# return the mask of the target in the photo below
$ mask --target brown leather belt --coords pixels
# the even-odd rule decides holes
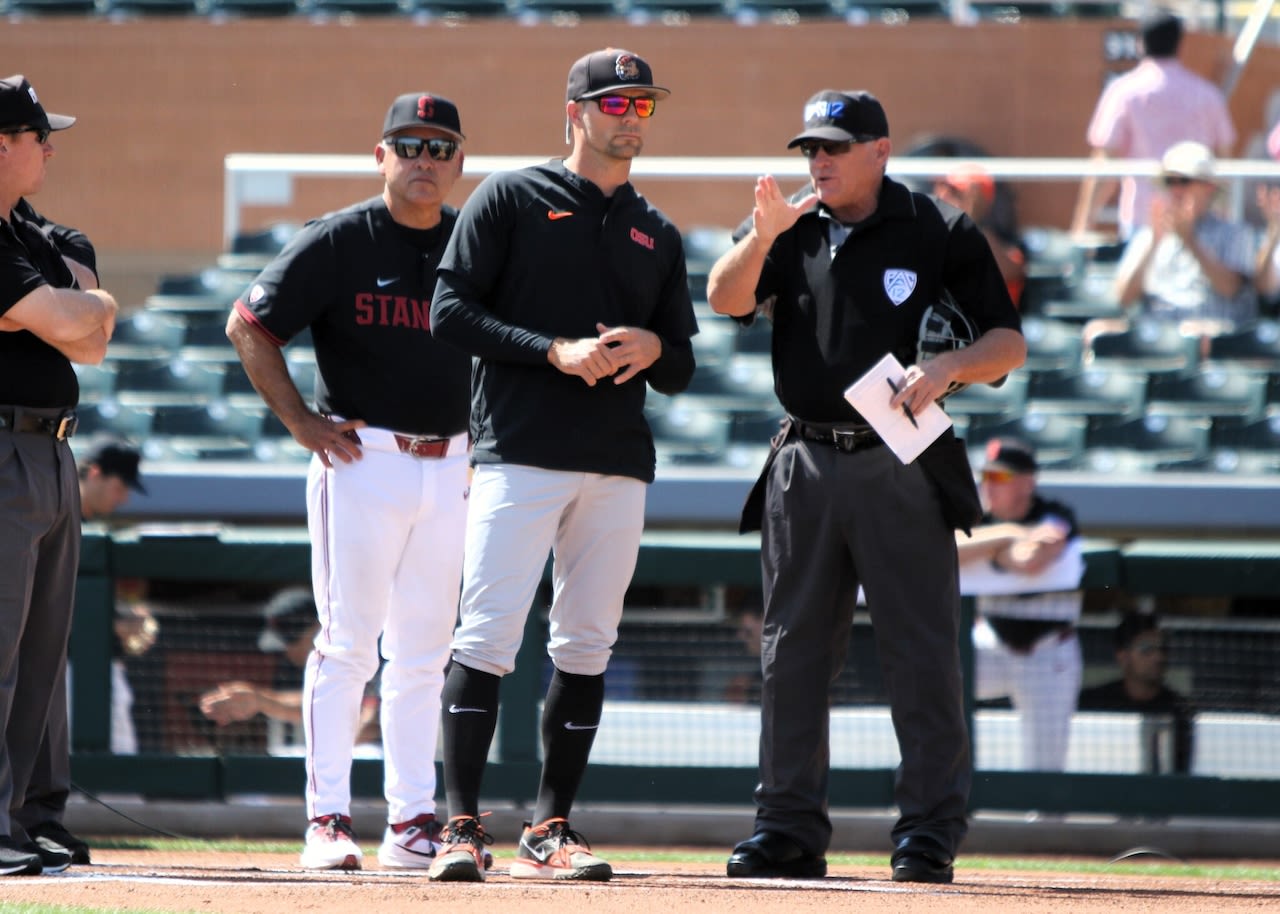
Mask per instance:
[[[851,453],[883,444],[882,438],[869,426],[853,427],[828,427],[811,425],[792,419],[792,425],[798,436],[805,440],[830,444],[842,452]]]
[[[75,411],[69,411],[53,417],[35,415],[22,407],[0,406],[0,430],[6,430],[14,433],[45,434],[62,441],[73,436],[79,423]]]
[[[401,452],[417,458],[441,458],[447,456],[451,438],[440,438],[414,437],[396,434],[394,438],[398,447]]]

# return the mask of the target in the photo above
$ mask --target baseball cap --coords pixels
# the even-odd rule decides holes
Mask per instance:
[[[27,126],[45,128],[54,131],[66,129],[75,124],[76,118],[70,116],[47,113],[40,102],[34,89],[26,78],[20,73],[0,80],[0,126],[6,127]]]
[[[822,89],[806,102],[804,109],[805,130],[790,141],[787,148],[793,148],[806,140],[823,140],[843,142],[861,139],[887,137],[889,133],[887,118],[882,106],[875,96],[863,90],[842,91]]]
[[[1203,144],[1193,141],[1184,141],[1175,144],[1167,149],[1161,159],[1161,176],[1180,176],[1202,181],[1214,182],[1216,174],[1216,162],[1212,151]]]
[[[994,438],[987,442],[985,451],[986,461],[983,466],[982,471],[1002,471],[1018,474],[1028,474],[1035,473],[1038,466],[1032,446],[1023,440],[1015,438]]]
[[[103,475],[119,477],[128,487],[144,495],[148,493],[140,480],[139,469],[141,454],[136,448],[119,441],[108,440],[97,444],[86,456],[83,461],[84,465],[96,465]]]
[[[569,71],[566,92],[566,101],[592,98],[623,89],[639,88],[648,90],[656,99],[664,98],[670,94],[669,90],[655,85],[650,65],[636,54],[625,50],[608,48],[587,54],[574,62]]]
[[[277,593],[263,607],[264,626],[258,637],[258,648],[265,653],[282,652],[318,621],[318,613],[311,590],[305,587],[291,587]]]
[[[447,99],[427,92],[403,94],[397,97],[390,107],[384,120],[382,136],[386,137],[398,131],[414,127],[433,127],[451,134],[460,140],[466,138],[461,130],[459,113],[454,103]]]

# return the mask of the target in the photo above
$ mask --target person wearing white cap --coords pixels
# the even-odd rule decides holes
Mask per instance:
[[[1210,335],[1244,325],[1257,318],[1257,302],[1253,284],[1259,241],[1256,231],[1247,224],[1228,221],[1211,210],[1219,189],[1216,179],[1216,164],[1213,152],[1201,143],[1186,141],[1171,146],[1161,158],[1160,179],[1163,191],[1152,200],[1150,224],[1138,230],[1126,247],[1116,271],[1115,296],[1126,309],[1140,308],[1142,314],[1180,322],[1185,333]],[[1088,339],[1105,329],[1121,329],[1123,325],[1092,323],[1084,331]]]

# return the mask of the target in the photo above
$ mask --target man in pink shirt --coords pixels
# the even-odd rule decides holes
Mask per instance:
[[[1087,139],[1096,161],[1108,158],[1159,159],[1170,146],[1185,140],[1200,142],[1221,157],[1230,156],[1237,138],[1224,95],[1218,87],[1185,67],[1176,59],[1183,32],[1181,21],[1169,12],[1157,12],[1141,22],[1144,57],[1135,68],[1110,82],[1104,89],[1087,130]],[[1121,240],[1127,239],[1136,228],[1147,223],[1155,187],[1148,178],[1123,178],[1118,208],[1118,229]],[[1071,230],[1079,235],[1093,227],[1096,217],[1098,180],[1087,175],[1082,181]]]

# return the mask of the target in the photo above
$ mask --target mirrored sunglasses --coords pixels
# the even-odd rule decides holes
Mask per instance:
[[[645,118],[652,117],[656,110],[656,99],[651,97],[607,96],[602,96],[595,99],[599,108],[603,113],[613,116],[621,117],[633,106],[638,117]]]
[[[429,157],[433,160],[444,162],[451,161],[455,156],[459,148],[458,142],[453,140],[441,138],[425,138],[408,136],[390,138],[384,141],[395,153],[401,159],[416,159],[421,156],[425,148]]]
[[[1009,482],[1016,478],[1017,474],[1006,470],[984,470],[981,474],[982,480],[986,482],[1005,483]]]

